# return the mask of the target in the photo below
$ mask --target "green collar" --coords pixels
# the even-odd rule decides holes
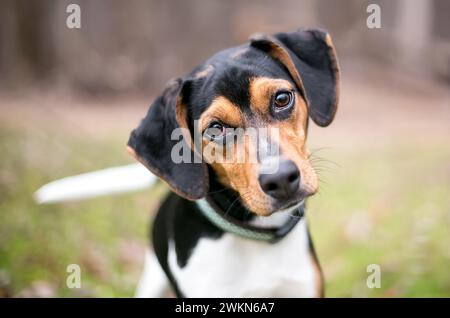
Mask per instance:
[[[204,198],[195,202],[201,212],[209,221],[224,231],[235,234],[239,236],[253,240],[264,241],[274,243],[285,237],[295,226],[304,214],[305,205],[303,202],[297,209],[293,215],[284,225],[279,228],[271,229],[265,229],[256,227],[230,218],[211,200]]]

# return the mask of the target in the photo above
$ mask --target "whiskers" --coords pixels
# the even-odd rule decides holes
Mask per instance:
[[[231,204],[227,209],[224,214],[226,216],[231,210],[235,203],[239,200],[241,196],[240,197],[239,193],[234,194],[232,195],[236,197]]]
[[[300,216],[292,213],[288,215],[291,219],[295,219],[299,220],[302,219],[303,216]]]
[[[337,169],[342,167],[336,162],[328,159],[327,159],[318,155],[318,152],[328,149],[332,149],[327,147],[321,147],[323,148],[314,149],[316,150],[312,151],[308,157],[308,159],[310,163],[312,168],[313,168],[317,175],[320,183],[326,183],[322,178],[324,173],[328,173],[330,172],[334,173]]]
[[[226,188],[223,188],[223,189],[215,191],[208,192],[207,195],[219,193],[230,189]]]

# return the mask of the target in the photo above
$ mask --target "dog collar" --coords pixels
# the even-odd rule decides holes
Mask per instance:
[[[256,227],[233,219],[228,216],[211,200],[205,198],[195,201],[195,202],[202,214],[212,223],[224,231],[246,238],[259,241],[264,241],[274,243],[285,237],[295,226],[304,215],[305,204],[303,203],[300,205],[292,216],[285,224],[278,228],[266,229]]]

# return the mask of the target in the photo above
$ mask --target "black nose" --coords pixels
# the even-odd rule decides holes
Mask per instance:
[[[297,192],[299,188],[300,178],[300,174],[299,170],[294,162],[289,160],[290,161],[286,161],[280,162],[279,168],[277,172],[272,174],[259,174],[259,182],[261,187],[264,192],[276,199],[288,199]]]

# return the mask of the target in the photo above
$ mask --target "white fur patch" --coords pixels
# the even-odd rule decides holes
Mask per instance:
[[[298,209],[301,204],[304,202],[302,201],[290,208],[285,210],[281,210],[274,213],[269,216],[256,216],[251,220],[248,223],[251,225],[262,228],[277,228],[282,226],[286,224],[291,218],[294,218],[298,216],[293,216],[294,210]]]
[[[227,233],[217,240],[206,238],[200,239],[186,265],[183,269],[178,266],[173,242],[169,242],[169,266],[178,284],[180,291],[187,297],[317,297],[316,283],[317,279],[312,258],[309,251],[306,221],[303,218],[287,236],[277,243],[273,244],[245,239],[238,236]]]
[[[148,298],[163,297],[166,290],[169,286],[169,283],[165,273],[161,267],[153,251],[146,251],[144,267],[136,292],[135,296],[138,298]]]

